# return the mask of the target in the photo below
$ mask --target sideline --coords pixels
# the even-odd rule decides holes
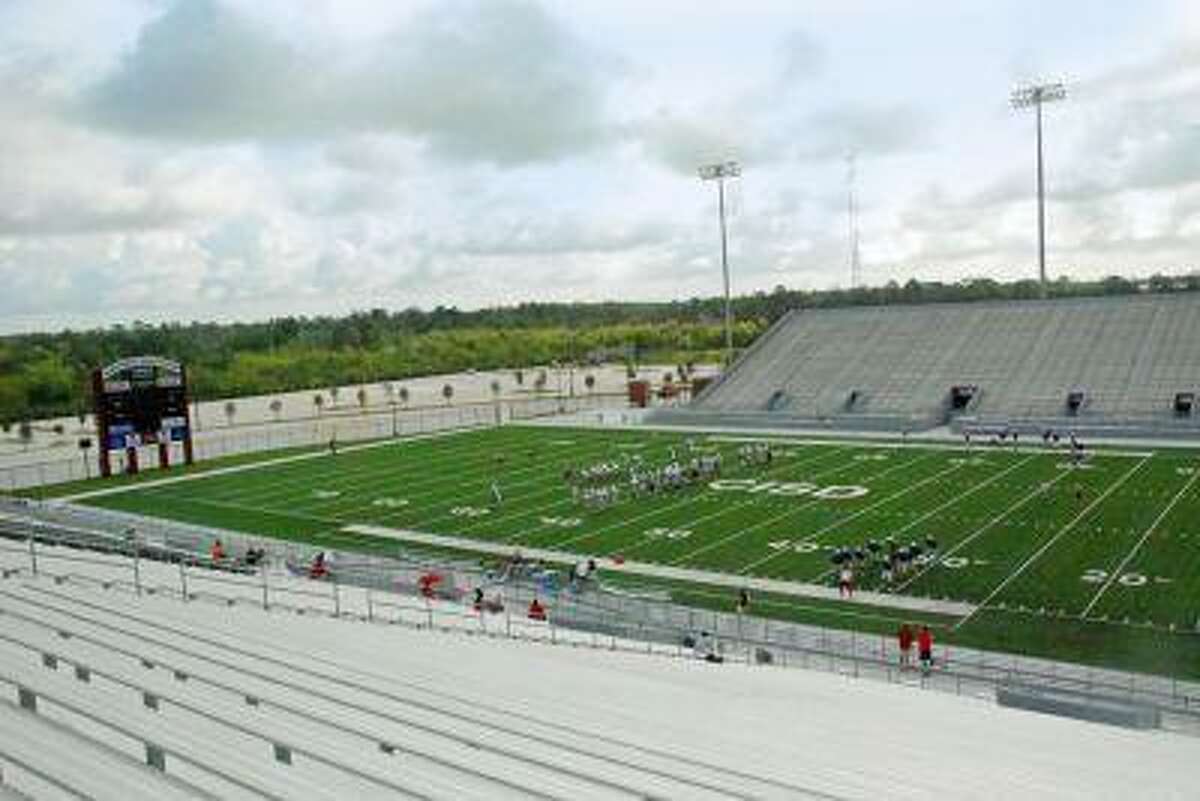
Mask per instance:
[[[702,583],[738,589],[742,588],[796,597],[844,601],[835,588],[805,583],[762,578],[755,578],[644,562],[628,561],[618,564],[608,557],[595,557],[598,566],[614,572],[680,581]],[[524,557],[573,564],[587,557],[576,553],[516,545],[364,524],[353,524],[340,529],[346,532],[434,546],[509,556],[519,551]],[[854,599],[848,602],[918,612],[961,616],[974,614],[976,606],[964,602],[893,595],[863,591],[856,593]]]
[[[48,504],[65,503],[190,481],[216,476],[231,474],[284,464],[328,457],[327,449],[318,445],[315,450],[304,453],[201,471],[157,479],[131,483],[61,496],[43,502]],[[492,427],[490,424],[450,428],[438,431],[380,440],[353,445],[339,446],[338,453],[348,453],[388,446],[400,443],[442,437]]]

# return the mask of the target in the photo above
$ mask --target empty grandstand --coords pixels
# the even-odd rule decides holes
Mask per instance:
[[[1200,293],[1058,300],[887,306],[794,311],[785,316],[744,355],[726,377],[701,394],[689,409],[659,411],[659,421],[719,424],[819,426],[852,429],[924,430],[948,424],[956,428],[986,427],[1031,432],[1049,428],[1133,435],[1166,432],[1200,433],[1200,412],[1192,410],[1200,380]]]
[[[901,687],[828,673],[656,656],[623,642],[586,650],[587,638],[560,630],[557,648],[545,622],[524,622],[522,635],[505,636],[456,603],[418,610],[401,599],[347,592],[347,606],[329,607],[329,585],[274,572],[272,603],[261,602],[255,581],[245,586],[217,577],[178,593],[176,565],[147,559],[131,575],[129,559],[41,545],[38,561],[21,549],[0,550],[4,579],[0,584],[0,687],[6,694],[0,719],[0,798],[207,798],[334,799],[662,798],[815,799],[954,797],[1184,797],[1194,740],[1168,731],[1153,735],[1000,707],[977,695],[920,692],[926,681],[911,672]]]

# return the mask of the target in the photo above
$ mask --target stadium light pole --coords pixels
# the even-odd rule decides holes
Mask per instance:
[[[1036,122],[1037,175],[1038,226],[1038,254],[1041,297],[1045,298],[1047,294],[1047,280],[1045,262],[1045,230],[1042,108],[1045,103],[1058,101],[1066,98],[1066,88],[1062,82],[1052,82],[1019,87],[1011,93],[1011,102],[1014,108],[1019,110],[1031,107],[1035,108]]]
[[[721,243],[721,255],[724,289],[725,358],[725,370],[730,369],[733,359],[732,321],[730,276],[728,263],[724,184],[726,179],[736,178],[741,176],[741,166],[735,160],[701,166],[698,171],[700,178],[705,181],[715,180],[718,186],[719,220]]]

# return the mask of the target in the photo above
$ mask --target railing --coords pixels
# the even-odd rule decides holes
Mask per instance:
[[[202,557],[202,535],[191,529],[186,543],[178,534],[158,534],[152,545],[140,537],[135,546],[110,533],[71,534],[43,521],[22,540],[0,540],[0,556],[5,576],[25,573],[124,588],[136,593],[154,592],[191,600],[201,598],[285,608],[428,628],[478,632],[496,636],[632,650],[691,658],[710,651],[729,661],[826,670],[844,675],[909,684],[957,694],[990,697],[998,687],[1018,684],[1155,707],[1164,714],[1164,726],[1200,734],[1200,684],[1184,680],[942,645],[935,647],[934,668],[927,672],[902,666],[894,637],[686,607],[655,596],[591,587],[579,590],[552,585],[549,574],[500,577],[468,562],[331,553],[331,577],[322,581],[300,581],[278,568],[286,562],[296,563],[307,554],[299,545],[266,543],[271,568],[232,570],[234,563],[214,564]],[[476,587],[485,589],[485,601],[499,600],[497,613],[475,610],[469,602]],[[223,540],[232,554],[261,541],[224,531]],[[535,596],[549,609],[547,622],[528,620],[525,611]],[[443,580],[429,597],[421,597],[421,577],[434,572]],[[107,557],[70,548],[107,549]],[[10,522],[7,537],[16,536]]]

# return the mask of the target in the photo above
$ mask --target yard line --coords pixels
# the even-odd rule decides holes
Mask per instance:
[[[320,458],[326,456],[326,451],[322,449],[309,452],[198,472],[97,489],[59,497],[54,501],[66,503],[90,498],[123,493],[235,473],[249,471],[271,466]],[[444,437],[473,430],[482,430],[490,427],[484,426],[463,427],[347,446],[342,449],[347,452],[371,449],[406,442]]]
[[[1148,456],[1142,459],[1085,508],[1027,559],[1014,571],[1007,577],[967,614],[954,625],[952,629],[957,630],[995,597],[1010,583],[1069,531],[1094,508],[1121,486],[1149,460]]]
[[[1200,471],[1197,471],[1174,497],[1147,529],[1142,536],[1118,566],[1111,573],[1109,577],[1082,611],[1079,616],[1084,619],[1092,609],[1117,579],[1145,542],[1167,515],[1184,496],[1200,476]]]
[[[627,560],[619,564],[606,557],[598,557],[599,568],[629,575],[637,575],[700,584],[799,597],[839,600],[836,589],[777,579],[738,576],[726,573],[674,567],[657,563],[631,561]],[[342,531],[466,551],[504,556],[511,556],[511,550],[505,544],[409,530],[357,524],[344,527]],[[846,602],[943,615],[962,615],[971,609],[970,603],[937,600],[903,596],[899,597],[863,592]],[[531,547],[521,549],[527,558],[562,564],[573,564],[583,557],[580,553]]]
[[[895,588],[893,592],[900,593],[946,559],[964,548],[1014,512],[1032,500],[1048,491],[1058,482],[1068,477],[1074,471],[1061,471],[1056,477],[1048,482],[1043,482],[1033,491],[1019,500],[943,553],[938,561],[929,565]]]
[[[448,471],[434,470],[431,474],[424,458],[420,464],[415,466],[409,461],[402,461],[397,464],[370,464],[355,466],[340,466],[319,477],[324,488],[354,487],[358,496],[363,491],[385,486],[392,491],[397,483],[403,482],[405,489],[433,485]],[[525,435],[511,435],[503,429],[487,429],[488,437],[465,437],[465,442],[452,442],[437,450],[433,463],[439,466],[449,463],[463,453],[471,454],[485,449],[485,455],[456,462],[455,470],[469,469],[483,473],[494,459],[493,448],[520,448]],[[277,496],[290,499],[289,492],[264,492],[260,490],[250,492],[251,498],[237,498],[264,502]],[[314,475],[301,475],[281,482],[285,488],[298,485],[306,489],[311,489]],[[315,504],[317,506],[338,506],[338,499]],[[412,454],[401,454],[402,459],[416,459]],[[325,464],[329,468],[339,463],[334,461]],[[414,472],[421,477],[414,481]]]
[[[471,475],[482,483],[481,492],[486,492],[486,471],[494,456],[490,454],[479,459],[453,463],[445,470],[427,471],[424,479],[397,485],[407,499],[422,499],[431,496],[437,501],[429,505],[428,509],[436,509],[448,505],[452,507],[471,503],[462,495],[447,500],[436,500],[445,496],[447,476]],[[574,450],[568,455],[548,465],[546,460],[521,467],[509,468],[500,481],[502,487],[512,501],[525,496],[507,492],[512,488],[541,483],[549,475],[561,468],[563,464],[582,458],[599,458],[608,452],[609,444],[603,440],[598,440],[584,451]],[[363,494],[361,490],[384,486],[391,488],[399,479],[393,475],[382,475],[377,479],[356,487],[356,497]],[[418,508],[411,505],[405,509],[375,517],[378,522],[414,511]],[[352,505],[344,511],[348,514],[370,508],[368,504]],[[510,482],[506,478],[533,474],[532,479]],[[422,489],[415,493],[407,490],[414,487]],[[432,520],[441,519],[447,515],[442,514]],[[336,500],[325,505],[337,505]],[[443,464],[448,462],[444,459],[440,459]]]
[[[918,482],[885,497],[847,517],[839,519],[827,525],[807,537],[811,539],[818,538],[832,530],[873,510],[913,491],[951,472],[960,470],[962,466],[956,464],[925,478]],[[736,572],[743,574],[752,569],[785,554],[784,550],[779,550],[742,567]]]
[[[460,461],[445,458],[445,452],[440,452],[435,463],[439,469],[426,470],[423,478],[415,480],[411,478],[411,467],[401,474],[393,473],[391,466],[375,465],[353,469],[351,477],[322,477],[324,488],[354,487],[352,496],[314,503],[310,501],[303,504],[303,508],[314,511],[329,511],[345,516],[366,512],[368,517],[381,522],[385,520],[420,510],[412,501],[432,497],[436,502],[429,505],[429,509],[437,509],[449,503],[436,500],[445,496],[445,480],[448,475],[464,473],[483,475],[495,456],[491,452],[479,458]],[[381,515],[372,506],[372,502],[347,504],[376,489],[385,489],[390,492],[400,491],[411,504],[401,510]],[[593,437],[585,452],[573,449],[569,458],[595,457],[608,451],[609,443],[601,438]],[[568,459],[565,454],[563,458],[548,469],[545,462],[509,469],[508,477],[555,469]],[[496,446],[482,445],[474,439],[465,446],[453,448],[453,453],[485,447],[524,448],[520,439],[504,439]],[[299,496],[304,498],[312,487],[313,477],[292,482],[304,490]],[[257,494],[249,500],[260,502],[265,498],[275,498],[279,493],[267,493],[267,495]],[[522,486],[541,479],[540,474],[537,480],[508,483],[505,487]],[[295,496],[283,493],[281,500],[286,501]],[[453,502],[460,505],[466,502],[460,497]],[[375,477],[364,481],[361,477]]]
[[[819,499],[813,498],[803,503],[760,521],[752,525],[735,531],[715,541],[704,545],[673,560],[668,564],[675,565],[693,559],[694,557],[739,538],[750,532],[790,516],[817,503]],[[909,466],[916,462],[928,457],[927,454],[918,456],[897,465],[893,465],[877,474],[870,475],[865,480],[877,480],[892,472]],[[855,462],[841,466],[835,469],[818,474],[813,477],[818,477],[855,466]],[[752,503],[753,499],[729,508],[734,509]]]
[[[775,514],[744,529],[739,529],[727,535],[687,553],[666,563],[670,565],[677,565],[681,562],[688,561],[698,554],[706,553],[752,531],[780,519],[789,517],[815,504],[820,498],[810,498],[798,506],[794,506],[783,512]],[[873,480],[918,461],[925,457],[918,457],[901,463],[893,465],[876,476],[868,476]],[[688,525],[690,526],[716,516],[716,514],[723,514],[731,508],[737,508],[751,504],[756,500],[751,499],[721,511],[696,520],[689,520]],[[841,465],[808,477],[817,478],[828,475],[832,472],[840,472],[855,465],[851,463]],[[642,542],[629,549],[633,550],[646,546],[650,542]]]
[[[699,492],[691,494],[672,504],[654,507],[639,515],[614,522],[580,535],[552,544],[551,547],[558,548],[576,543],[581,540],[590,538],[618,526],[627,526],[633,522],[657,515],[675,508],[693,503],[708,491],[703,489]],[[831,446],[828,451],[798,462],[786,463],[782,460],[768,469],[768,473],[778,469],[793,468],[832,456],[845,450],[845,446]],[[740,503],[732,504],[703,519],[733,510],[754,502],[754,499]],[[843,465],[837,469],[843,469],[850,465]],[[505,542],[512,542],[511,538]]]
[[[267,503],[279,496],[287,501],[293,498],[290,488],[300,487],[307,491],[314,489],[313,480],[321,480],[323,488],[335,488],[355,483],[362,477],[377,474],[381,465],[371,463],[354,466],[346,466],[339,457],[346,452],[352,452],[350,448],[344,448],[337,457],[324,450],[314,455],[331,461],[317,462],[317,468],[338,465],[335,476],[323,475],[313,475],[311,465],[299,465],[309,471],[274,478],[270,487],[265,488],[255,485],[239,490],[228,491],[219,486],[220,493],[229,500]],[[455,442],[438,452],[445,453],[447,449],[456,452],[467,448]],[[160,494],[162,490],[152,489],[150,494]]]
[[[974,445],[967,450],[962,443],[956,442],[907,441],[903,440],[872,440],[864,439],[859,441],[803,438],[791,438],[776,432],[756,436],[752,434],[721,434],[711,433],[705,438],[710,441],[731,442],[763,442],[785,444],[815,444],[835,442],[849,446],[867,448],[919,449],[967,452],[971,455],[1008,452],[1008,448],[1001,446]],[[1154,456],[1155,450],[1107,450],[1102,447],[1088,449],[1100,457],[1141,458]],[[1034,448],[1037,453],[1054,453],[1066,457],[1070,454],[1065,446],[1060,448],[1030,445],[1014,452],[1022,453]],[[694,430],[687,427],[671,427],[660,430]],[[643,430],[654,426],[640,426]],[[614,426],[618,430],[624,427]]]
[[[578,455],[573,455],[569,460],[561,460],[547,469],[543,463],[527,469],[535,469],[545,472],[536,478],[525,481],[502,485],[505,491],[505,499],[502,505],[509,507],[519,507],[530,499],[553,493],[565,492],[565,485],[559,485],[556,480],[564,463],[578,461]],[[530,508],[515,508],[513,512],[498,515],[478,518],[472,522],[460,521],[459,526],[460,532],[470,528],[503,520],[518,519],[527,515],[539,514],[553,508],[571,503],[570,499],[562,498],[550,503]],[[524,486],[532,484],[542,486],[548,479],[552,481],[551,486],[525,493],[509,495],[507,489],[514,486]],[[427,527],[432,523],[453,517],[452,511],[421,521],[421,525]],[[591,458],[598,458],[605,454],[610,445],[607,441],[601,440],[605,448],[591,453]],[[678,441],[671,440],[665,443],[658,443],[659,448],[664,450],[677,445]],[[448,502],[450,509],[463,504],[461,499],[453,499]],[[529,531],[524,529],[518,536],[528,535]],[[435,508],[446,504],[435,504]],[[380,520],[387,518],[386,514]]]
[[[704,514],[704,516],[689,520],[686,523],[689,527],[717,517],[737,509],[754,503],[756,499],[752,498],[738,504],[722,507],[717,511]],[[769,521],[780,517],[785,517],[789,514],[793,514],[816,503],[817,499],[814,498],[804,502],[798,506],[794,506],[787,511],[768,518]],[[850,468],[854,464],[840,464],[837,466],[805,477],[812,478],[819,478]],[[628,553],[638,549],[650,546],[653,543],[649,541],[643,541],[624,549],[624,553]],[[676,560],[666,563],[669,565],[677,565],[679,561],[686,559],[686,555]]]
[[[462,531],[481,525],[521,519],[525,517],[539,517],[543,514],[558,507],[567,506],[572,516],[582,516],[591,509],[580,509],[579,504],[567,495],[569,486],[564,480],[561,484],[553,474],[551,485],[544,489],[509,497],[505,486],[505,497],[504,506],[511,507],[513,511],[486,518],[479,518],[465,525]],[[527,505],[531,499],[553,494],[557,500],[535,506]],[[547,527],[539,521],[522,531],[520,537],[529,534],[535,529]],[[656,444],[661,449],[676,447],[679,441],[670,441]],[[647,445],[638,452],[654,452],[654,446]],[[624,490],[624,484],[618,482],[619,486]]]
[[[903,533],[919,525],[929,518],[939,513],[948,507],[960,502],[965,498],[980,490],[1036,458],[1037,454],[1032,454],[992,476],[963,493],[955,496],[948,501],[939,505],[911,522],[900,528],[889,532],[889,536],[895,536]],[[835,572],[835,570],[826,570],[811,580],[815,583],[823,580]]]

